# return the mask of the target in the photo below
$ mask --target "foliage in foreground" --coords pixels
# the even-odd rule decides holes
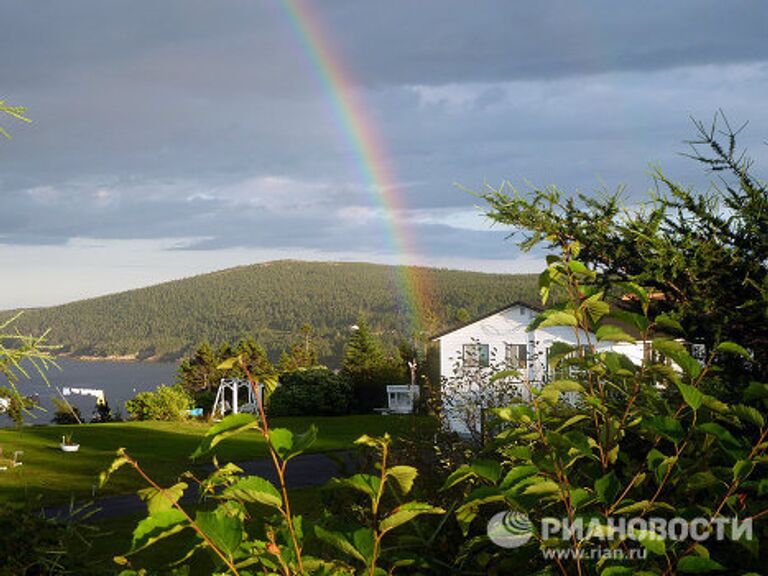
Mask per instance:
[[[566,244],[562,258],[553,257],[540,282],[544,297],[556,290],[565,297],[538,317],[530,327],[563,326],[572,328],[580,347],[558,344],[550,354],[551,367],[567,374],[540,388],[522,380],[529,400],[496,409],[500,432],[478,459],[453,471],[444,484],[445,491],[460,491],[464,499],[455,516],[467,538],[456,561],[462,569],[504,573],[513,569],[521,573],[601,574],[606,575],[700,573],[725,570],[737,575],[758,567],[767,544],[765,518],[768,513],[768,426],[765,415],[768,399],[768,384],[753,382],[738,403],[726,404],[710,394],[708,387],[716,356],[733,355],[748,363],[751,355],[736,343],[719,341],[703,364],[692,357],[680,341],[656,334],[660,328],[668,333],[674,326],[667,316],[648,317],[651,300],[646,289],[629,281],[620,287],[641,303],[642,314],[610,307],[596,274],[577,259],[579,244]],[[642,520],[696,519],[704,533],[711,533],[723,517],[753,521],[753,537],[734,539],[731,530],[726,530],[727,541],[675,539],[654,528],[643,529]],[[491,513],[512,510],[531,520],[530,542],[513,550],[495,546],[484,535]],[[647,350],[645,360],[638,366],[622,353],[606,350],[606,343],[635,343],[629,332],[638,333]],[[541,528],[549,519],[592,527],[583,535],[556,530],[546,538]],[[622,518],[638,527],[622,535],[612,530]],[[495,375],[499,379],[517,377],[512,370]],[[574,551],[559,559],[556,553]]]
[[[219,568],[217,572],[237,575],[264,574],[386,574],[381,565],[413,564],[419,560],[417,556],[393,556],[393,550],[382,547],[386,536],[422,515],[443,514],[443,509],[418,501],[401,502],[410,492],[418,472],[411,466],[391,466],[388,461],[391,440],[388,435],[378,438],[363,436],[356,442],[375,450],[379,460],[375,471],[332,481],[330,488],[361,493],[367,500],[367,511],[360,525],[338,527],[329,519],[310,527],[301,517],[293,513],[285,479],[286,468],[290,460],[306,451],[316,440],[317,430],[313,425],[305,433],[295,435],[289,430],[269,427],[263,406],[259,401],[259,415],[233,414],[212,427],[192,457],[198,457],[210,451],[224,438],[253,429],[261,433],[267,445],[277,479],[277,486],[264,477],[244,474],[243,470],[231,463],[218,467],[205,479],[199,482],[200,493],[215,504],[190,515],[179,502],[188,486],[185,480],[165,489],[154,482],[137,461],[122,449],[108,470],[102,474],[102,485],[119,467],[130,466],[143,477],[150,486],[139,494],[147,504],[148,515],[135,529],[131,551],[115,560],[119,565],[130,566],[130,556],[184,530],[191,530],[199,537],[191,548],[179,552],[179,565],[200,553],[210,554]],[[326,558],[314,556],[305,551],[309,536],[337,551]],[[127,568],[123,575],[139,574]],[[387,505],[394,500],[399,504],[394,507]],[[248,373],[252,386],[257,385]]]
[[[63,576],[69,574],[77,574],[83,576],[96,576],[100,571],[91,567],[83,551],[89,547],[93,530],[81,523],[88,517],[81,515],[78,523],[45,518],[40,510],[27,503],[10,505],[6,504],[0,505],[0,560],[0,576],[29,576],[41,574],[49,576]]]

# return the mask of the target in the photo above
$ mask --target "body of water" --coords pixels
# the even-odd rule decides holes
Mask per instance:
[[[58,359],[60,370],[52,366],[47,375],[50,385],[46,384],[36,372],[30,371],[31,379],[21,378],[17,388],[24,395],[37,395],[41,405],[46,411],[34,410],[32,415],[25,417],[25,422],[31,424],[48,424],[54,416],[52,397],[57,396],[64,387],[102,389],[113,412],[119,411],[126,418],[125,402],[135,396],[138,392],[153,390],[161,384],[174,384],[177,365],[173,363],[156,363],[93,361],[82,361],[67,359]],[[70,395],[65,398],[74,406],[78,407],[85,421],[89,421],[95,406],[96,399],[91,396]],[[13,425],[7,415],[0,415],[0,427]],[[0,386],[4,386],[6,382],[0,382]]]

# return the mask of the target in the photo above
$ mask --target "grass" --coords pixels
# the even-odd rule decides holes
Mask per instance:
[[[109,465],[119,447],[124,447],[156,481],[162,484],[171,484],[184,470],[194,470],[211,461],[211,454],[192,463],[189,457],[210,425],[189,420],[185,422],[132,422],[67,426],[37,426],[0,430],[0,445],[7,455],[16,450],[24,450],[22,466],[0,473],[0,501],[38,500],[45,506],[66,503],[71,497],[80,500],[107,495],[129,493],[145,486],[135,472],[126,468],[116,472],[104,489],[96,490],[99,473]],[[319,428],[318,440],[309,451],[322,452],[348,449],[361,434],[378,435],[388,432],[394,437],[410,436],[432,424],[428,418],[413,416],[354,415],[341,417],[275,418],[270,421],[270,427],[284,427],[296,432],[303,432],[314,422]],[[220,462],[251,460],[264,457],[268,454],[259,432],[249,431],[223,441],[214,451]],[[59,447],[62,435],[73,433],[73,440],[81,445],[78,453],[63,453]]]

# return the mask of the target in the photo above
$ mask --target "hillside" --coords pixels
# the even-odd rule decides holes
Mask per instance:
[[[39,333],[50,327],[50,342],[61,345],[64,353],[76,356],[136,356],[143,359],[177,358],[205,339],[215,343],[252,334],[275,358],[306,322],[313,327],[321,357],[327,361],[338,357],[352,325],[360,313],[364,314],[372,328],[390,343],[395,343],[404,332],[404,317],[400,310],[396,267],[361,263],[340,263],[277,261],[234,268],[143,288],[48,308],[26,310],[19,322],[19,328],[26,333]],[[457,323],[458,317],[467,313],[471,317],[483,314],[518,298],[533,298],[536,293],[536,275],[502,275],[438,269],[417,268],[413,270],[422,283],[430,287],[429,321],[425,331],[434,332]]]

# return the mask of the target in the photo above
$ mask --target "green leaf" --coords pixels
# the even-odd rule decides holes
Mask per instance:
[[[414,501],[406,503],[398,507],[389,515],[380,522],[379,529],[382,534],[387,532],[400,526],[423,514],[442,514],[446,512],[443,509],[424,503]]]
[[[601,318],[610,312],[610,307],[608,303],[603,300],[604,294],[603,292],[599,292],[586,299],[583,303],[593,323],[598,322]]]
[[[540,328],[556,326],[570,326],[575,327],[579,325],[574,314],[571,312],[550,309],[540,314],[531,325],[535,328]],[[531,330],[530,325],[528,330]]]
[[[727,341],[719,343],[715,348],[715,352],[719,352],[733,354],[741,356],[746,359],[751,360],[752,358],[751,354],[743,347],[733,342]]]
[[[499,462],[495,460],[477,460],[471,464],[471,468],[476,475],[487,480],[493,484],[495,484],[499,479],[501,475],[501,466]]]
[[[618,515],[620,514],[629,515],[644,511],[649,507],[649,500],[643,500],[629,504],[628,504],[619,508],[614,511],[614,514]]]
[[[642,428],[652,433],[666,438],[675,443],[679,443],[684,436],[684,432],[679,421],[669,416],[656,416],[643,419],[641,424]]]
[[[754,469],[754,463],[749,460],[738,460],[733,467],[733,479],[741,481],[751,474]]]
[[[401,465],[399,466],[393,466],[387,469],[386,476],[392,478],[397,482],[401,492],[406,495],[411,491],[414,481],[418,474],[418,470],[414,467]]]
[[[240,413],[227,416],[220,422],[211,427],[206,433],[202,442],[191,456],[192,458],[196,458],[206,453],[223,440],[228,437],[242,432],[249,429],[257,427],[257,423],[256,419],[253,415],[244,413]]]
[[[535,414],[533,410],[529,405],[519,405],[511,406],[494,409],[491,411],[502,420],[508,422],[518,422],[526,424],[533,422],[535,418]]]
[[[650,552],[657,555],[664,555],[666,548],[664,539],[658,534],[652,531],[646,530],[634,530],[634,536],[640,543],[640,544]]]
[[[721,443],[723,447],[729,450],[740,450],[742,447],[741,443],[726,429],[722,426],[713,422],[708,422],[697,426],[698,431],[713,435]]]
[[[690,385],[679,382],[675,382],[680,391],[684,401],[689,406],[694,410],[698,410],[702,403],[704,396],[704,394],[694,387]]]
[[[702,490],[718,485],[722,482],[716,478],[712,472],[708,471],[704,471],[695,473],[687,478],[685,483],[687,488],[693,491]]]
[[[570,496],[571,502],[574,508],[578,508],[592,501],[593,499],[592,494],[584,488],[578,488],[570,490]]]
[[[238,479],[233,485],[226,488],[223,492],[223,496],[227,498],[234,498],[241,501],[247,502],[258,503],[280,509],[283,503],[281,494],[271,482],[264,478],[255,476],[248,476]]]
[[[383,437],[372,437],[366,434],[361,436],[355,440],[355,444],[364,445],[373,448],[379,449],[387,445],[392,441],[388,433],[385,433]]]
[[[216,366],[217,370],[225,371],[233,369],[236,365],[237,366],[241,365],[242,355],[237,355],[239,356],[231,357],[226,359]]]
[[[554,494],[560,492],[560,487],[556,482],[549,480],[545,480],[529,486],[523,491],[523,495],[530,495],[541,496]]]
[[[614,325],[604,324],[597,329],[596,334],[599,341],[629,342],[634,343],[636,339],[617,326]]]
[[[599,501],[605,504],[612,504],[614,501],[621,487],[620,483],[613,471],[596,480],[594,486],[595,492]]]
[[[269,434],[270,443],[281,460],[287,461],[301,454],[316,442],[318,430],[314,423],[308,430],[300,434],[295,434],[290,430],[283,428],[276,428],[270,429]]]
[[[474,471],[467,465],[462,465],[452,472],[446,479],[440,491],[446,490],[467,479],[475,476]]]
[[[318,525],[314,527],[316,536],[321,540],[336,548],[345,554],[366,564],[366,559],[358,550],[356,546],[349,540],[347,535],[341,532],[327,530]]]
[[[211,512],[205,511],[198,511],[195,517],[195,521],[198,526],[214,544],[218,548],[228,556],[231,557],[239,546],[242,540],[243,529],[241,519],[237,517],[231,516],[221,509],[218,509]]]
[[[259,376],[259,382],[264,385],[267,394],[270,394],[275,391],[275,390],[279,384],[279,379],[278,375],[274,374],[270,374],[268,375],[264,374]]]
[[[369,474],[356,474],[348,478],[338,479],[332,479],[329,483],[329,487],[350,488],[368,495],[372,499],[376,497],[381,485],[381,479],[377,476]]]
[[[720,414],[725,413],[729,410],[729,406],[725,403],[721,401],[710,395],[704,394],[702,400],[702,404],[709,409]]]
[[[117,449],[117,457],[112,462],[107,470],[101,472],[99,476],[99,488],[103,488],[112,474],[123,466],[130,463],[130,459],[126,453],[126,449],[122,447]]]
[[[676,320],[665,314],[661,314],[655,318],[654,322],[658,328],[666,330],[680,334],[684,334],[684,330],[681,324]]]
[[[665,339],[655,339],[652,344],[653,349],[663,354],[675,362],[683,372],[687,376],[692,380],[696,379],[700,375],[702,368],[700,363],[690,355],[683,345],[677,341]]]
[[[581,421],[589,418],[589,416],[584,414],[578,414],[568,418],[565,422],[558,427],[556,431],[561,433],[565,429]]]
[[[760,400],[768,398],[768,384],[752,381],[746,388],[743,395],[743,400],[747,402],[751,402],[756,400]]]
[[[592,275],[595,273],[591,271],[584,263],[577,260],[570,260],[567,264],[569,269],[575,274],[580,275]]]
[[[562,360],[578,349],[576,347],[567,343],[559,341],[554,341],[550,347],[547,356],[549,366],[555,368]]]
[[[677,564],[677,572],[684,573],[699,574],[719,570],[725,570],[725,567],[709,558],[698,556],[689,555],[681,558],[680,559]]]
[[[269,430],[269,441],[275,451],[281,459],[285,460],[287,455],[291,454],[294,444],[294,436],[292,431],[284,428],[274,428]]]
[[[539,471],[538,467],[534,465],[524,465],[520,466],[517,466],[511,469],[506,475],[500,485],[500,489],[505,490],[509,488],[519,481],[525,478],[536,475]]]
[[[736,405],[731,408],[732,413],[744,423],[751,423],[760,428],[765,427],[765,420],[762,414],[755,408],[751,406],[742,405]]]
[[[556,380],[547,385],[562,393],[574,392],[583,392],[584,390],[583,386],[579,382],[572,380],[565,379],[561,380]]]
[[[614,318],[625,325],[633,327],[640,332],[645,332],[649,325],[649,321],[647,317],[641,314],[619,309],[612,309],[608,317]]]
[[[187,527],[185,515],[177,509],[173,508],[149,516],[141,520],[134,529],[131,550],[131,554],[143,549],[162,539],[179,532]]]
[[[138,491],[138,495],[142,501],[146,502],[149,516],[155,513],[170,509],[182,496],[188,485],[184,482],[180,482],[171,487],[161,491],[151,487]]]
[[[540,398],[552,406],[556,405],[559,399],[560,393],[557,389],[553,388],[549,384],[542,389]]]

